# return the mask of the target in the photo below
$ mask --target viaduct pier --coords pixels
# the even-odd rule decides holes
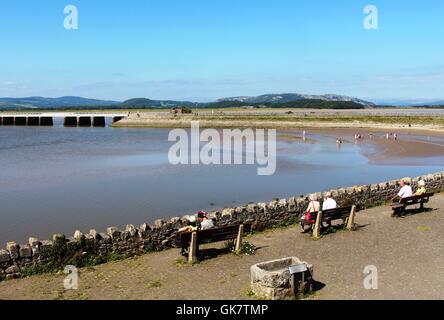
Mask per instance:
[[[105,127],[107,118],[112,119],[112,123],[118,122],[129,115],[126,113],[89,113],[57,112],[44,112],[40,113],[26,112],[18,112],[14,113],[0,113],[0,126],[54,126],[54,118],[63,119],[63,125],[67,127]]]

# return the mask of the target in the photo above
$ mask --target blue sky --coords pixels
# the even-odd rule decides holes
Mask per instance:
[[[16,0],[0,2],[0,96],[21,97],[35,95],[54,97],[68,95],[76,95],[94,98],[122,100],[137,97],[146,97],[158,99],[188,99],[201,101],[228,96],[291,92],[318,94],[335,93],[367,98],[402,99],[424,98],[437,99],[444,98],[444,2],[440,0],[380,1],[340,0],[67,0]],[[379,13],[379,30],[367,30],[363,27],[364,7],[370,4],[376,5]],[[67,31],[63,26],[65,5],[75,4],[79,11],[79,29]]]

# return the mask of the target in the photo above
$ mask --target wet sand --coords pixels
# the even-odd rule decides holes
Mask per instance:
[[[303,129],[308,134],[315,133],[333,137],[341,137],[345,143],[356,143],[361,149],[361,153],[368,158],[372,164],[385,163],[395,160],[399,161],[399,165],[406,164],[423,164],[426,158],[440,157],[444,155],[444,134],[440,134],[436,132],[401,130],[395,131],[398,136],[397,141],[391,135],[388,140],[386,137],[387,132],[391,133],[394,131],[389,131],[366,129],[357,130],[353,128],[313,128],[309,130]],[[363,139],[355,140],[355,133],[360,133]]]
[[[276,174],[266,177],[256,175],[258,166],[172,166],[167,159],[168,150],[173,143],[168,141],[169,129],[158,129],[64,128],[60,126],[52,128],[28,128],[16,127],[2,128],[0,143],[5,154],[0,158],[2,187],[0,191],[0,201],[2,205],[2,227],[0,231],[0,243],[13,240],[24,243],[30,235],[46,240],[54,233],[73,234],[76,229],[86,232],[90,229],[104,230],[111,225],[122,227],[129,223],[138,224],[204,210],[209,211],[231,206],[235,203],[262,202],[275,198],[280,198],[343,187],[391,180],[407,176],[421,176],[442,170],[444,159],[444,137],[436,134],[429,137],[399,130],[399,141],[387,140],[381,138],[386,131],[364,129],[306,128],[307,142],[301,143],[302,129],[278,130]],[[335,142],[336,135],[341,135],[345,141],[343,145],[338,147]],[[364,139],[355,144],[354,133],[360,131]],[[374,133],[375,139],[367,138],[370,131]]]
[[[130,116],[114,124],[115,127],[180,128],[190,127],[191,121],[199,121],[200,127],[213,128],[261,128],[290,129],[305,128],[309,129],[324,128],[336,129],[341,128],[365,129],[389,131],[404,131],[421,133],[444,134],[444,109],[418,109],[414,108],[345,110],[317,109],[278,109],[231,109],[201,110],[192,114],[181,114],[173,115],[167,111],[147,112],[143,111],[130,113]]]

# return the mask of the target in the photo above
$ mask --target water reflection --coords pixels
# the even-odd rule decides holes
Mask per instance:
[[[438,157],[439,162],[408,163],[400,167],[396,162],[371,166],[358,145],[345,140],[341,144],[336,144],[336,136],[297,131],[282,131],[278,133],[276,174],[272,176],[257,176],[256,166],[235,165],[227,166],[174,166],[169,164],[167,154],[172,143],[168,141],[168,129],[65,128],[61,127],[48,128],[4,127],[0,129],[0,214],[2,221],[0,228],[0,243],[10,240],[25,241],[29,235],[47,239],[51,233],[62,232],[70,235],[76,228],[86,232],[91,228],[103,230],[110,225],[122,226],[128,223],[138,224],[161,217],[172,217],[199,210],[209,210],[254,201],[267,201],[276,197],[286,197],[343,186],[372,183],[405,176],[415,176],[441,170],[442,157]],[[425,136],[411,136],[410,139],[431,140]]]

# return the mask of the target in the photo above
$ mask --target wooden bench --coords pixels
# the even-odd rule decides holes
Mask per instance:
[[[424,210],[424,204],[428,203],[430,198],[435,194],[433,193],[426,193],[422,195],[415,195],[410,197],[404,198],[403,198],[397,203],[392,204],[393,216],[398,216],[405,213],[406,208],[413,205],[420,205],[420,210]]]
[[[314,222],[309,222],[305,221],[303,225],[309,225],[312,229],[312,234],[314,238],[319,238],[321,234],[321,229],[324,223],[331,224],[332,221],[338,220],[342,220],[342,224],[345,225],[348,230],[353,230],[354,222],[356,214],[356,205],[347,207],[339,208],[310,213],[310,221]]]
[[[243,234],[252,230],[252,223],[247,223],[245,224],[235,225],[191,232],[180,232],[176,234],[175,241],[175,247],[188,248],[188,260],[191,264],[197,260],[197,254],[199,247],[199,245],[204,244],[236,239],[235,242],[235,250],[236,252],[240,251],[242,243]]]

